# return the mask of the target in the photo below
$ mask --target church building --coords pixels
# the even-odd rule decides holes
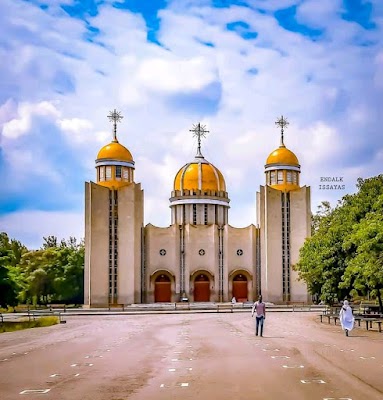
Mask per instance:
[[[201,124],[193,126],[192,132],[198,138],[197,154],[176,172],[169,200],[171,223],[169,227],[158,227],[151,224],[144,225],[144,191],[134,178],[135,164],[132,153],[117,140],[117,124],[123,117],[115,109],[108,117],[114,124],[113,140],[99,151],[95,162],[96,172],[96,182],[85,182],[85,305],[92,307],[121,304],[188,301],[193,302],[226,302],[235,297],[237,301],[254,301],[261,293],[264,300],[275,304],[290,302],[307,302],[309,298],[306,287],[291,266],[298,261],[300,249],[311,230],[310,187],[300,185],[300,165],[297,156],[285,146],[283,136],[287,121],[283,116],[275,123],[281,128],[281,143],[265,160],[265,181],[256,194],[256,225],[250,219],[248,227],[238,228],[229,225],[230,200],[223,173],[202,155],[201,140],[207,132]]]

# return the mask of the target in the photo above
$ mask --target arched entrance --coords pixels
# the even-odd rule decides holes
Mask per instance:
[[[235,297],[237,301],[242,302],[244,302],[248,300],[248,292],[247,277],[243,274],[238,274],[234,276],[233,281],[233,288],[232,293],[233,291],[233,297]]]
[[[210,281],[207,275],[203,274],[198,274],[194,281],[194,301],[197,302],[209,302],[210,300]]]
[[[166,275],[165,274],[161,274],[156,278],[155,283],[155,291],[154,295],[155,299],[155,302],[171,302],[171,283],[170,278]]]

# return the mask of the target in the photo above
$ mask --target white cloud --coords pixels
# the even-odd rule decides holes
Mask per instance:
[[[264,181],[264,163],[269,153],[279,145],[279,133],[273,122],[282,112],[291,123],[285,137],[286,145],[297,154],[302,166],[302,184],[312,185],[314,211],[316,202],[345,194],[319,192],[317,188],[321,174],[343,173],[353,191],[353,183],[359,173],[368,176],[381,170],[382,139],[378,133],[382,124],[381,105],[383,83],[381,50],[382,42],[382,27],[368,31],[339,17],[340,2],[325,1],[315,15],[316,2],[302,1],[298,8],[298,23],[327,29],[324,37],[316,41],[282,28],[271,13],[263,14],[256,11],[256,7],[273,11],[295,5],[298,1],[251,1],[253,9],[237,6],[213,9],[208,1],[174,2],[160,12],[159,45],[147,41],[147,28],[142,15],[102,5],[96,17],[87,16],[87,22],[70,17],[58,7],[50,14],[29,3],[5,0],[5,13],[0,18],[0,25],[6,33],[7,52],[0,45],[0,56],[10,61],[0,66],[0,72],[7,85],[0,95],[0,122],[3,126],[2,152],[10,167],[10,178],[19,186],[27,180],[29,171],[47,175],[46,182],[62,182],[61,198],[66,189],[66,171],[57,169],[60,165],[77,176],[76,196],[82,197],[83,181],[94,179],[94,160],[100,147],[111,139],[111,127],[105,115],[115,107],[123,112],[124,119],[118,128],[118,139],[130,149],[136,162],[136,180],[141,181],[145,192],[145,221],[166,226],[170,221],[168,202],[175,175],[179,168],[195,156],[195,142],[188,131],[193,123],[203,121],[211,132],[203,144],[203,154],[224,174],[231,199],[230,224],[244,226],[252,221],[255,192]],[[226,30],[227,23],[243,21],[259,34],[255,40],[247,41],[235,32]],[[211,82],[218,82],[217,101],[209,112],[204,109],[202,92]],[[363,164],[349,155],[357,146],[373,153]],[[60,160],[50,157],[55,142],[63,138],[70,146],[59,154]],[[100,34],[87,41],[89,24],[99,30]],[[378,43],[373,46],[359,45],[357,40]],[[366,135],[367,131],[376,133],[372,144]],[[81,176],[76,163],[86,166]]]
[[[137,75],[138,83],[142,83],[148,90],[162,91],[166,93],[179,93],[191,91],[195,91],[201,89],[216,79],[214,68],[206,57],[195,57],[187,59],[164,60],[159,58],[146,60],[138,67]]]
[[[67,138],[70,143],[81,144],[85,144],[94,139],[94,137],[100,137],[104,139],[104,133],[93,135],[92,134],[93,125],[91,121],[85,119],[77,118],[72,118],[70,119],[61,119],[57,120],[57,123],[60,128],[67,136]]]
[[[19,104],[17,113],[18,117],[4,123],[2,132],[4,137],[12,139],[16,139],[25,134],[29,131],[31,127],[32,119],[34,116],[57,117],[60,115],[56,107],[50,102],[46,101],[43,101],[36,104],[26,103],[23,102]]]

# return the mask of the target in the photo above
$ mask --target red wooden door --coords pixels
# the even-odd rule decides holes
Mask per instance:
[[[236,299],[236,300],[240,302],[247,301],[248,296],[247,287],[247,281],[233,281],[233,295]]]
[[[210,283],[209,279],[206,275],[202,274],[195,279],[194,284],[194,301],[197,302],[209,302],[210,300]]]
[[[171,302],[171,283],[169,282],[156,282],[155,285],[155,302]]]
[[[243,274],[239,274],[234,277],[233,282],[233,297],[235,297],[237,301],[242,302],[247,301],[248,299],[247,278]]]
[[[171,283],[169,278],[165,275],[161,275],[156,279],[155,286],[155,302],[171,302]]]

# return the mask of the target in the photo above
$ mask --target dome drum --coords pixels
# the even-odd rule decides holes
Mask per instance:
[[[295,166],[284,164],[266,164],[265,167],[265,172],[267,172],[273,170],[290,170],[300,172],[300,165]]]
[[[125,161],[118,161],[110,159],[105,159],[101,160],[96,160],[95,165],[96,167],[103,166],[111,166],[109,165],[129,167],[130,168],[135,169],[135,165],[134,161],[127,162]]]
[[[172,191],[171,196],[173,198],[186,198],[184,197],[193,198],[207,198],[205,197],[214,198],[228,198],[228,193],[224,191],[206,190],[205,191],[199,190],[190,190],[186,189],[182,191],[180,190],[176,190]]]
[[[218,205],[230,208],[229,203],[229,199],[222,200],[220,199],[210,199],[202,198],[204,199],[186,198],[181,198],[179,199],[170,199],[170,207],[177,206],[175,205],[192,204],[207,204]]]

